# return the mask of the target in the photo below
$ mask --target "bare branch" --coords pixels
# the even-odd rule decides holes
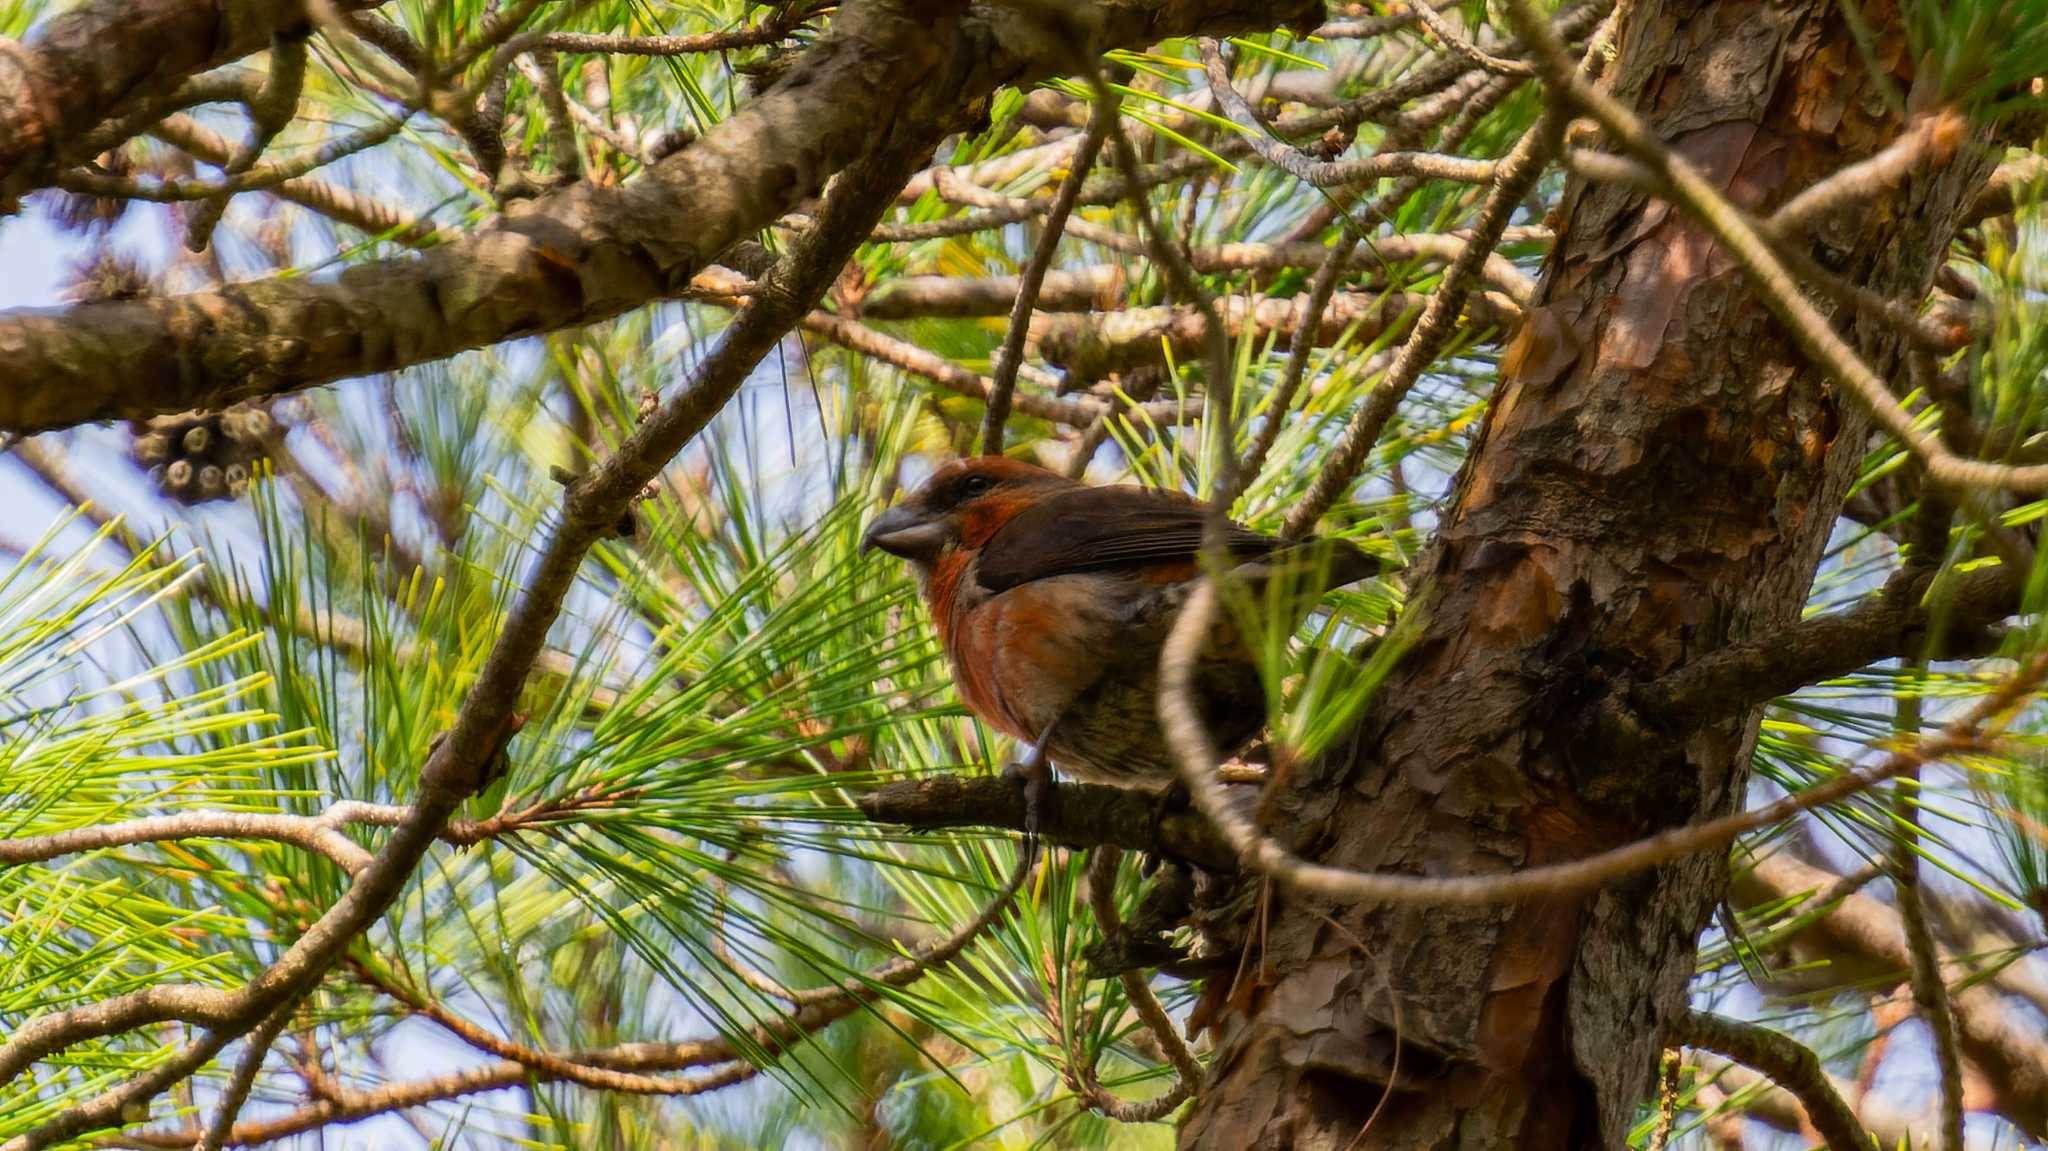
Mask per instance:
[[[1220,47],[1215,40],[1205,39],[1199,43],[1211,93],[1233,122],[1245,129],[1244,141],[1264,160],[1311,186],[1327,188],[1388,176],[1417,177],[1483,184],[1495,178],[1493,162],[1431,153],[1393,152],[1347,161],[1319,161],[1273,135],[1233,85]],[[1418,14],[1427,7],[1417,6]]]
[[[1014,276],[969,277],[913,274],[881,282],[860,304],[859,315],[869,320],[896,320],[916,317],[1005,316],[1015,305],[1021,278]],[[1331,248],[1319,243],[1234,243],[1194,249],[1188,254],[1196,270],[1205,273],[1301,268],[1320,269],[1329,261]],[[1379,271],[1394,263],[1416,259],[1451,262],[1465,249],[1467,238],[1464,234],[1415,233],[1371,238],[1362,250],[1354,249],[1335,270],[1337,275]],[[1039,312],[1081,312],[1103,309],[1108,298],[1125,279],[1124,269],[1112,263],[1048,272],[1033,307]],[[1533,282],[1507,259],[1491,253],[1480,275],[1513,305],[1525,303],[1534,290]],[[1509,228],[1502,243],[1548,242],[1551,233],[1544,228]],[[1480,301],[1489,313],[1501,310],[1491,298]]]
[[[1987,986],[1951,987],[1951,1000],[1963,1053],[1982,1070],[1996,1100],[1997,1110],[2034,1138],[2048,1137],[2048,1044],[2000,994]],[[1839,877],[1778,851],[1738,877],[1736,891],[1748,903],[1768,901],[1800,906],[1801,912],[1819,908],[1809,929],[1837,951],[1875,962],[1889,972],[1908,973],[1913,963],[1904,927],[1896,910],[1869,894],[1849,894],[1832,905],[1810,897],[1834,889]]]
[[[1002,453],[1004,425],[1008,418],[1030,320],[1038,295],[1089,170],[1093,167],[1118,112],[1116,104],[1098,102],[1091,114],[1089,126],[1043,223],[1041,235],[1030,259],[1020,276],[1003,343],[999,350],[982,424],[982,454],[995,455]]]
[[[1292,408],[1295,395],[1306,377],[1308,364],[1316,341],[1311,339],[1294,339],[1282,378],[1270,394],[1266,418],[1238,469],[1238,485],[1225,502],[1230,504],[1256,479]],[[1305,325],[1312,331],[1319,331],[1344,265],[1361,236],[1347,222],[1337,243],[1330,247],[1326,258],[1312,280],[1305,307]]]
[[[1802,190],[1775,211],[1769,219],[1769,236],[1781,243],[1811,229],[1815,225],[1850,206],[1882,194],[1924,164],[1944,165],[1955,151],[1965,127],[1962,117],[1951,110],[1914,119],[1893,143],[1866,159],[1844,167]]]
[[[1845,611],[1806,618],[1772,633],[1729,646],[1695,659],[1653,682],[1631,688],[1630,707],[1646,721],[1672,731],[1686,731],[1711,720],[1888,659],[1925,653],[1935,658],[1962,658],[1985,653],[1997,638],[1987,628],[2019,608],[2020,578],[2003,565],[1955,575],[1948,586],[1929,586],[1926,571],[1903,570],[1884,587]]]
[[[232,1077],[221,1094],[214,1117],[194,1146],[194,1151],[220,1151],[230,1134],[236,1118],[247,1101],[257,1075],[270,1049],[291,1016],[296,1004],[294,999],[281,1004],[258,1029],[245,1038],[245,1049]]]
[[[274,36],[270,56],[270,71],[247,105],[251,121],[248,141],[232,151],[222,164],[223,175],[232,179],[248,172],[275,138],[294,118],[304,81],[307,52],[304,33]],[[192,251],[204,251],[230,197],[224,195],[199,205],[189,216],[187,246]]]
[[[1016,276],[965,277],[937,275],[913,275],[885,280],[860,302],[859,314],[863,319],[889,321],[922,317],[973,317],[1005,315],[1016,309],[1023,278]],[[1052,312],[1091,311],[1104,305],[1108,296],[1125,280],[1122,268],[1108,264],[1069,270],[1047,271],[1032,305],[1035,310]]]
[[[788,38],[814,7],[795,3],[771,10],[770,16],[757,25],[728,31],[675,35],[650,35],[646,36],[555,32],[533,34],[508,42],[518,50],[525,51],[528,47],[557,52],[613,55],[670,56],[723,51],[772,44]]]
[[[1555,112],[1549,112],[1523,136],[1499,168],[1470,239],[1432,294],[1389,370],[1348,423],[1336,448],[1331,452],[1301,501],[1289,512],[1282,533],[1289,538],[1304,537],[1353,482],[1400,403],[1446,344],[1480,270],[1501,238],[1515,210],[1549,163],[1562,124]]]
[[[79,139],[106,120],[160,100],[189,76],[263,49],[275,34],[305,25],[303,0],[93,0],[65,10],[47,22],[29,46],[0,40],[0,169],[0,215],[12,213],[20,196],[47,184],[61,166],[88,158],[112,144],[82,152]]]
[[[425,362],[516,336],[594,322],[680,290],[717,254],[774,221],[865,149],[878,125],[917,123],[937,135],[952,129],[974,97],[1059,66],[1034,44],[1012,46],[975,11],[959,18],[978,25],[959,34],[934,35],[930,22],[899,4],[881,1],[841,9],[830,32],[775,86],[630,184],[606,189],[580,183],[511,210],[493,225],[419,257],[362,264],[335,278],[279,277],[177,297],[99,302],[56,313],[0,312],[0,348],[19,386],[0,389],[0,430],[25,431],[211,406]],[[1095,52],[1184,33],[1253,30],[1305,16],[1312,4],[1256,5],[1233,0],[1189,4],[1134,4],[1105,9],[1083,48]]]
[[[1197,354],[1207,345],[1209,321],[1198,309],[1182,306],[1157,306],[1083,315],[1039,316],[1034,323],[1037,352],[1046,362],[1067,372],[1070,380],[1084,382],[1165,363],[1168,347],[1176,356]],[[1227,340],[1249,337],[1262,343],[1270,337],[1280,347],[1291,348],[1306,336],[1312,345],[1329,346],[1347,334],[1369,342],[1390,329],[1400,329],[1426,308],[1426,298],[1413,292],[1337,292],[1311,328],[1306,298],[1227,295],[1215,303]],[[1473,330],[1501,333],[1512,327],[1520,312],[1505,296],[1483,293],[1469,297],[1464,315]]]
[[[1807,1112],[1797,1097],[1762,1074],[1712,1053],[1700,1052],[1687,1060],[1688,1065],[1732,1095],[1741,1094],[1746,1100],[1739,1113],[1778,1130],[1803,1135],[1811,1130]],[[1856,1085],[1829,1076],[1830,1087],[1842,1098],[1853,1103],[1859,1125],[1870,1132],[1887,1151],[1932,1148],[1934,1140],[1932,1129],[1923,1116],[1903,1114],[1872,1094],[1857,1094]]]
[[[1152,261],[1161,270],[1172,295],[1194,308],[1204,321],[1206,353],[1205,381],[1209,392],[1203,427],[1217,468],[1210,480],[1218,492],[1236,491],[1234,434],[1237,386],[1224,327],[1211,296],[1200,283],[1184,249],[1176,239],[1162,231],[1147,195],[1139,158],[1119,119],[1109,120],[1112,149],[1124,181],[1127,202],[1136,215]],[[1109,85],[1096,58],[1077,53],[1077,63],[1083,67],[1098,103],[1120,108],[1120,99]],[[1211,522],[1220,524],[1225,513],[1212,504]]]
[[[1905,932],[1912,964],[1910,984],[1914,1000],[1932,1032],[1940,1083],[1942,1151],[1964,1151],[1963,1069],[1952,1006],[1940,967],[1940,955],[1927,919],[1921,879],[1920,772],[1916,769],[1903,774],[1891,787],[1892,808],[1895,814],[1889,869],[1894,884],[1895,900]],[[1920,692],[1925,684],[1927,665],[1925,657],[1906,660],[1905,668],[1917,682],[1902,687],[1895,698],[1895,728],[1903,737],[1917,738],[1924,726]],[[1949,516],[1945,511],[1933,516],[1944,543],[1949,533]]]
[[[259,165],[217,180],[122,177],[110,176],[82,169],[58,174],[56,185],[73,193],[167,202],[201,200],[230,196],[241,192],[272,188],[385,142],[398,134],[416,108],[403,105],[398,113],[291,158]]]
[[[2039,196],[2048,190],[2048,155],[2029,154],[1999,165],[1973,205],[1965,220],[1966,226],[1997,216],[2008,215],[2031,196]]]
[[[0,839],[0,866],[17,866],[84,852],[143,843],[198,839],[254,840],[289,844],[323,855],[353,877],[369,865],[371,855],[336,829],[334,824],[319,818],[280,814],[213,812],[192,812],[101,824],[26,838]]]
[[[1363,19],[1325,22],[1315,30],[1314,36],[1324,39],[1372,39],[1412,26],[1418,21],[1413,7],[1404,4],[1384,15]],[[1439,8],[1455,7],[1456,0],[1424,0],[1424,2]]]
[[[1162,727],[1197,808],[1214,823],[1243,866],[1303,892],[1332,899],[1417,904],[1488,904],[1589,889],[1614,879],[1700,851],[1722,847],[1744,833],[1781,822],[1801,812],[1856,795],[1926,762],[1981,746],[1984,729],[2002,722],[2048,674],[2048,654],[2034,657],[1969,713],[1939,733],[1870,767],[1846,769],[1833,778],[1760,808],[1673,829],[1579,860],[1495,874],[1434,878],[1358,872],[1306,861],[1258,829],[1228,803],[1211,773],[1220,756],[1193,702],[1192,679],[1203,639],[1219,603],[1213,580],[1204,580],[1182,609],[1162,653],[1160,669],[1160,711]]]
[[[1684,1010],[1668,1018],[1665,1040],[1670,1043],[1713,1051],[1761,1071],[1797,1096],[1812,1122],[1834,1151],[1880,1151],[1876,1143],[1833,1087],[1812,1050],[1781,1033],[1760,1026],[1694,1010]]]
[[[1082,1084],[1093,1105],[1102,1112],[1123,1122],[1151,1122],[1165,1116],[1192,1094],[1204,1071],[1142,973],[1126,969],[1117,974],[1131,1007],[1163,1051],[1175,1071],[1174,1087],[1160,1096],[1137,1103],[1124,1102],[1105,1089],[1097,1079],[1095,1062],[1089,1059],[1080,1070]],[[1121,852],[1111,845],[1092,848],[1088,876],[1088,903],[1104,938],[1111,938],[1122,928],[1115,902],[1115,886]]]
[[[1535,70],[1525,61],[1503,59],[1486,52],[1468,39],[1433,10],[1427,3],[1413,5],[1413,11],[1425,29],[1454,53],[1493,75],[1516,77],[1532,76]]]
[[[289,179],[266,190],[271,194],[375,236],[381,236],[408,247],[424,248],[455,239],[456,232],[441,228],[432,221],[383,204],[342,187],[311,177]],[[173,115],[151,126],[149,133],[209,164],[223,165],[233,152],[227,140],[189,116]]]
[[[366,1091],[340,1089],[286,1116],[236,1124],[225,1144],[250,1147],[326,1126],[533,1081],[567,1081],[642,1094],[683,1096],[699,1094],[751,1078],[757,1070],[743,1059],[742,1047],[723,1037],[670,1043],[630,1043],[602,1049],[555,1054],[491,1038],[492,1048],[515,1052],[520,1056],[438,1077],[392,1084]],[[972,921],[912,957],[896,957],[863,979],[850,979],[835,994],[752,1029],[747,1046],[773,1055],[789,1050],[824,1028],[880,997],[884,988],[907,986],[932,969],[950,962],[1008,911],[1029,872],[1028,860],[1021,859],[1008,882]],[[143,1131],[124,1137],[143,1146],[183,1149],[192,1146],[197,1133]],[[710,1071],[688,1078],[669,1078],[641,1073],[711,1067]],[[490,1035],[474,1026],[456,1032],[466,1039]]]
[[[541,49],[520,62],[523,72],[537,86],[547,118],[549,146],[556,165],[555,178],[560,182],[570,182],[582,178],[581,151],[575,134],[574,123],[560,73],[559,59],[551,49]]]

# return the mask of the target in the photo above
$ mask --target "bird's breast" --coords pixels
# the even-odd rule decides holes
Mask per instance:
[[[963,702],[994,725],[1022,740],[1036,741],[1051,722],[1102,676],[1118,654],[1127,651],[1135,637],[1128,634],[1132,590],[1127,580],[1114,574],[1074,573],[1026,583],[997,594],[957,598],[950,626],[940,629]]]

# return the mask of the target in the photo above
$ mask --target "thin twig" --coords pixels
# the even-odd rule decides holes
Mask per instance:
[[[523,49],[530,47],[559,52],[612,55],[667,56],[714,52],[773,44],[786,39],[802,21],[808,5],[788,4],[758,25],[728,31],[675,35],[627,35],[556,32],[532,34],[508,42]]]
[[[1238,487],[1225,502],[1233,503],[1258,476],[1292,409],[1295,396],[1305,379],[1317,340],[1297,337],[1293,342],[1281,380],[1269,394],[1266,417],[1238,469]],[[1312,280],[1297,332],[1317,332],[1324,316],[1349,257],[1361,236],[1346,221],[1341,234]]]
[[[603,1049],[555,1054],[491,1037],[489,1050],[515,1051],[520,1056],[437,1077],[389,1084],[368,1092],[342,1089],[284,1116],[238,1124],[226,1142],[233,1147],[267,1143],[322,1127],[538,1080],[602,1083],[611,1089],[666,1096],[691,1096],[743,1081],[758,1073],[737,1041],[723,1037],[669,1043],[636,1042]],[[1022,858],[1007,883],[974,919],[912,960],[897,956],[863,980],[849,980],[838,995],[753,1027],[747,1045],[772,1054],[785,1051],[879,997],[885,988],[906,986],[933,968],[951,961],[1007,912],[1030,872]],[[147,1147],[190,1148],[197,1134],[189,1132],[137,1132],[124,1138]],[[693,1077],[675,1078],[639,1074],[644,1072],[711,1068]],[[491,1034],[473,1026],[457,1032],[464,1039]]]
[[[552,49],[542,48],[521,61],[523,71],[537,86],[546,115],[549,147],[556,164],[556,180],[561,183],[571,183],[581,178],[581,153],[575,134],[574,123],[560,72],[559,58]]]
[[[1801,812],[1845,799],[1896,777],[1919,764],[1982,747],[1986,729],[2023,701],[2048,673],[2048,653],[2033,658],[1975,708],[1940,734],[1894,753],[1873,767],[1848,769],[1833,778],[1761,808],[1676,828],[1583,859],[1499,874],[1436,878],[1359,872],[1306,861],[1258,829],[1230,803],[1213,777],[1213,765],[1222,760],[1193,701],[1192,682],[1203,638],[1218,606],[1214,581],[1204,580],[1188,598],[1163,648],[1160,667],[1162,727],[1197,808],[1217,827],[1244,865],[1304,893],[1355,902],[1479,905],[1583,890],[1701,851],[1721,847],[1745,832],[1777,824]]]
[[[1938,1151],[1963,1151],[1963,1090],[1961,1057],[1955,1018],[1941,968],[1939,951],[1926,919],[1920,862],[1920,817],[1921,773],[1917,765],[1902,774],[1892,787],[1895,830],[1890,862],[1896,902],[1912,961],[1910,983],[1914,1000],[1925,1017],[1933,1037],[1940,1085],[1942,1142]],[[1906,664],[1909,680],[1898,687],[1895,728],[1902,738],[1918,738],[1922,725],[1921,693],[1927,685],[1925,658],[1915,658]],[[1941,534],[1947,536],[1945,516]]]
[[[1131,1007],[1147,1028],[1175,1070],[1175,1083],[1166,1093],[1138,1103],[1119,1099],[1099,1082],[1095,1059],[1084,1060],[1079,1070],[1079,1079],[1092,1107],[1106,1115],[1126,1123],[1151,1122],[1165,1116],[1191,1095],[1202,1074],[1202,1068],[1141,972],[1126,969],[1117,975]],[[1121,852],[1113,846],[1099,846],[1091,850],[1088,877],[1088,902],[1104,939],[1114,936],[1122,924],[1115,905],[1115,883]]]
[[[1290,511],[1281,533],[1290,539],[1306,535],[1354,481],[1396,409],[1447,342],[1474,281],[1498,243],[1521,200],[1534,185],[1553,154],[1562,119],[1548,111],[1538,124],[1529,129],[1498,168],[1494,183],[1463,251],[1445,272],[1388,371],[1350,421],[1301,501]]]
[[[806,330],[820,334],[847,349],[891,365],[961,395],[987,402],[994,388],[993,381],[958,366],[928,350],[831,313],[819,311],[808,314],[802,322]],[[1013,393],[1013,408],[1033,418],[1084,428],[1109,411],[1105,405],[1091,399],[1051,397],[1033,393]],[[1200,403],[1190,404],[1184,412],[1176,401],[1163,401],[1146,407],[1146,414],[1174,423],[1200,414]]]
[[[1441,17],[1426,3],[1409,6],[1425,29],[1454,53],[1495,76],[1526,77],[1534,75],[1534,68],[1527,61],[1510,60],[1492,55],[1473,43]]]
[[[352,876],[359,874],[371,861],[370,853],[336,829],[336,825],[319,818],[296,815],[230,812],[192,812],[148,817],[23,838],[0,839],[0,867],[47,861],[68,855],[142,843],[206,839],[267,841],[287,844],[318,853]]]
[[[1320,161],[1277,137],[1257,115],[1231,81],[1228,64],[1217,41],[1205,38],[1198,42],[1212,96],[1233,122],[1245,129],[1243,140],[1260,158],[1315,188],[1337,187],[1389,176],[1485,183],[1494,178],[1494,163],[1438,153],[1393,152],[1347,161]]]
[[[300,32],[273,37],[268,75],[247,105],[250,118],[249,138],[222,163],[222,175],[231,178],[249,171],[278,135],[294,119],[306,72],[306,37]],[[231,196],[224,195],[201,202],[190,213],[186,243],[191,251],[205,250]]]
[[[297,999],[293,998],[280,1005],[258,1028],[244,1039],[245,1047],[235,1072],[222,1092],[213,1118],[194,1147],[194,1151],[220,1151],[230,1136],[236,1119],[252,1091],[256,1077],[271,1048],[296,1009]]]
[[[1780,243],[1800,236],[1823,220],[1855,204],[1876,197],[1900,182],[1923,164],[1944,165],[1960,143],[1967,124],[1957,112],[1945,110],[1935,115],[1916,118],[1894,142],[1867,159],[1848,165],[1799,192],[1770,215],[1768,235]]]
[[[454,233],[426,219],[314,177],[290,178],[266,190],[271,194],[365,232],[408,247],[423,248],[452,240]],[[187,115],[172,115],[148,128],[149,134],[209,164],[224,164],[233,148],[225,138]]]
[[[1091,112],[1090,121],[1083,140],[1045,218],[1040,235],[1029,262],[1022,271],[1003,344],[999,350],[984,415],[981,452],[987,455],[1002,454],[1003,438],[1031,316],[1041,287],[1084,183],[1119,112],[1119,104],[1098,101]]]
[[[1354,20],[1330,21],[1318,27],[1312,35],[1322,39],[1369,39],[1379,37],[1414,25],[1418,19],[1412,6],[1404,6],[1380,16]],[[1422,0],[1433,7],[1446,8],[1455,6],[1458,0]]]
[[[290,160],[273,161],[215,180],[174,178],[144,179],[110,176],[77,168],[59,175],[57,186],[75,193],[163,202],[211,199],[247,191],[272,188],[393,138],[417,109],[408,105],[381,121],[323,144]]]

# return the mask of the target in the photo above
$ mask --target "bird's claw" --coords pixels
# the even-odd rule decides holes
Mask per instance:
[[[1056,790],[1049,761],[1044,751],[1044,740],[1040,741],[1023,760],[1010,762],[1002,771],[1002,777],[1019,785],[1024,804],[1024,827],[1027,849],[1035,854],[1048,814],[1055,802]]]
[[[1154,806],[1150,839],[1155,844],[1161,841],[1161,823],[1168,816],[1187,810],[1192,804],[1191,794],[1186,784],[1178,779],[1174,779],[1161,790]],[[1139,862],[1139,873],[1149,879],[1158,868],[1163,857],[1155,850],[1142,853]]]

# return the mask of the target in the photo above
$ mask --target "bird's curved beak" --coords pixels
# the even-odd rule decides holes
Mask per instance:
[[[944,519],[929,518],[908,505],[899,505],[883,513],[869,525],[861,541],[862,554],[878,549],[901,558],[919,562],[931,562],[944,546],[949,528]]]

